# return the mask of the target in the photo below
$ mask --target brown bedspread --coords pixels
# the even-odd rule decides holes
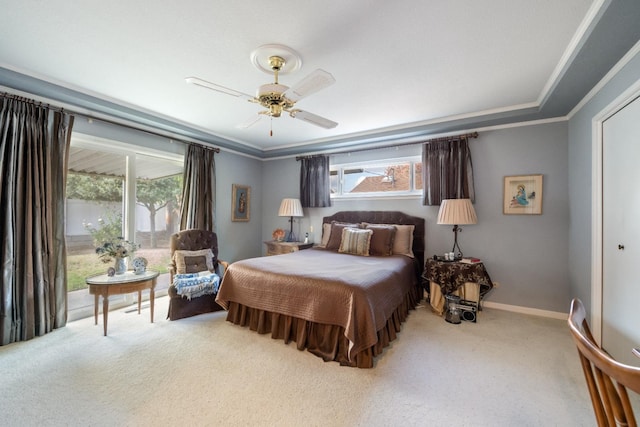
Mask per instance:
[[[231,264],[225,274],[216,299],[217,303],[228,310],[231,302],[273,313],[278,313],[318,323],[341,326],[349,343],[349,358],[374,344],[378,341],[377,332],[383,328],[396,309],[404,302],[407,295],[417,283],[412,259],[406,256],[368,257],[344,254],[314,248],[283,255],[248,259]]]

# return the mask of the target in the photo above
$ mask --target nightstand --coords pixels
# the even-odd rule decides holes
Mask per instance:
[[[475,302],[480,310],[480,303],[483,297],[493,288],[493,284],[482,262],[469,264],[458,261],[445,261],[428,258],[425,262],[425,267],[422,276],[423,282],[423,286],[429,294],[431,306],[438,313],[442,315],[444,310],[444,295],[459,295],[463,299]]]
[[[313,243],[293,242],[277,241],[266,241],[264,242],[267,247],[267,256],[283,254],[294,252],[310,248],[313,246]]]

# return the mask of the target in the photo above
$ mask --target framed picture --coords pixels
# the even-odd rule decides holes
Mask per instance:
[[[543,180],[543,175],[538,175],[504,176],[503,214],[542,214]]]
[[[248,186],[233,184],[232,187],[232,221],[237,222],[248,222],[250,219],[250,196],[251,188]]]

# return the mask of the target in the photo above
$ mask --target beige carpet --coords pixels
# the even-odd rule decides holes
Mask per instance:
[[[295,347],[226,322],[224,311],[171,322],[165,320],[167,297],[158,298],[154,325],[149,322],[148,307],[140,315],[125,309],[110,313],[108,337],[102,336],[102,319],[97,327],[91,318],[72,322],[66,327],[32,341],[0,347],[0,423],[9,426],[316,426],[587,426],[596,425],[576,352],[564,321],[486,309],[480,314],[478,323],[448,324],[423,305],[412,311],[398,339],[380,357],[375,368],[367,370],[343,367],[322,360]]]

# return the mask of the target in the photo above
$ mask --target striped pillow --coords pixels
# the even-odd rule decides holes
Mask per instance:
[[[369,256],[370,242],[373,231],[369,229],[364,229],[344,228],[342,231],[342,238],[338,252],[343,253],[366,256]]]

